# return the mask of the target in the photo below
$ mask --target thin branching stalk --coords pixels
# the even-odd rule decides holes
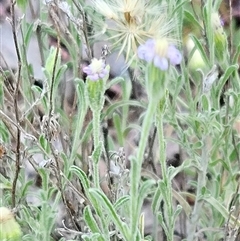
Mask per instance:
[[[36,137],[28,133],[21,127],[19,123],[16,123],[2,111],[0,109],[0,115],[1,119],[8,128],[8,129],[13,137],[15,137],[15,132],[11,125],[15,126],[18,130],[19,129],[24,136],[24,137],[32,140],[36,140]]]
[[[45,66],[45,61],[44,57],[43,48],[44,44],[43,46],[42,34],[42,30],[41,27],[42,29],[41,25],[38,25],[36,29],[36,36],[39,48],[39,50],[41,61],[41,65],[44,66]]]
[[[72,208],[70,207],[71,205],[68,201],[66,197],[64,192],[65,188],[65,186],[62,181],[62,172],[59,164],[61,160],[60,161],[59,157],[54,149],[54,147],[51,142],[50,145],[51,151],[54,157],[56,165],[56,168],[52,169],[54,170],[57,181],[57,186],[60,192],[63,203],[69,216],[73,226],[74,226],[75,229],[79,231],[78,225],[77,224],[74,220],[74,216],[72,212]]]
[[[233,14],[232,9],[232,0],[229,0],[229,31],[230,29],[229,34],[229,46],[230,56],[232,56],[233,52],[233,23],[232,18]]]
[[[92,59],[93,55],[92,56],[92,51],[90,45],[88,35],[87,19],[87,18],[83,9],[81,5],[74,0],[72,0],[74,4],[79,11],[81,15],[81,26],[79,26],[82,34],[79,35],[80,39],[81,38],[83,45],[85,45],[86,49],[86,53],[89,59]]]
[[[17,126],[17,124],[12,121],[5,113],[0,110],[0,116],[1,120],[7,128],[10,133],[13,139],[14,137],[15,139],[15,128],[12,127],[13,124],[16,128]]]
[[[15,10],[15,1],[11,0],[11,8],[10,8],[12,20],[11,19],[12,30],[15,48],[16,50],[18,62],[18,71],[17,75],[15,88],[14,93],[14,107],[16,122],[20,125],[19,115],[18,100],[19,89],[21,78],[21,71],[22,67],[21,58],[17,37],[16,27]],[[12,186],[12,207],[14,208],[16,205],[16,190],[17,182],[20,171],[20,158],[21,152],[20,154],[21,140],[21,132],[20,128],[17,128],[17,131],[15,139],[16,139],[16,156],[15,169],[15,173]]]
[[[157,132],[157,128],[155,125],[154,130],[152,136],[149,137],[149,147],[147,159],[147,165],[150,165],[152,169],[154,174],[158,173],[157,172],[155,165],[154,166],[153,151],[154,144],[156,137]]]
[[[0,62],[2,63],[1,64],[5,65],[7,70],[9,71],[10,75],[13,80],[15,79],[15,76],[12,70],[9,66],[5,58],[1,52],[0,53],[1,61],[4,61],[2,62],[4,63]],[[9,79],[5,76],[4,77],[5,80],[9,82],[9,84],[13,90],[13,84],[9,81],[7,80]],[[4,73],[4,71],[3,69],[1,65],[0,67],[0,71],[2,75],[6,75]],[[9,89],[8,90],[10,93]]]
[[[81,198],[82,198],[87,205],[90,205],[91,204],[87,198],[84,194],[85,193],[81,193],[74,185],[66,176],[63,172],[61,172],[61,176],[65,179],[66,183],[68,183],[69,186],[75,194],[76,194]]]

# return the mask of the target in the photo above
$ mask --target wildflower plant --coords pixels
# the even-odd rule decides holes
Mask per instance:
[[[100,184],[99,178],[98,165],[102,151],[103,144],[100,140],[100,118],[101,112],[103,108],[105,99],[104,96],[106,88],[106,82],[109,76],[109,66],[106,66],[105,62],[102,58],[98,60],[94,58],[90,65],[86,66],[83,70],[87,75],[87,80],[86,95],[92,112],[93,118],[93,125],[94,151],[92,155],[93,160],[94,176],[94,183],[96,187],[99,187],[99,182]]]
[[[176,47],[168,43],[167,39],[165,37],[156,40],[152,39],[148,39],[145,44],[139,46],[137,52],[139,58],[147,62],[146,73],[145,78],[146,90],[148,97],[148,106],[142,127],[142,131],[136,158],[132,160],[131,179],[132,186],[131,187],[131,227],[132,239],[135,240],[137,236],[137,218],[139,214],[134,198],[138,192],[138,186],[140,179],[140,172],[143,161],[144,151],[146,147],[148,139],[146,138],[151,128],[152,124],[156,125],[159,136],[160,163],[161,165],[163,178],[162,181],[163,186],[159,182],[159,190],[165,189],[163,199],[168,204],[172,199],[171,188],[171,182],[170,177],[167,173],[165,158],[165,140],[163,132],[163,118],[168,97],[167,90],[168,70],[170,64],[174,66],[180,64],[182,59],[182,55]],[[166,204],[167,214],[169,219],[164,222],[162,219],[161,223],[169,241],[173,239],[173,232],[169,231],[169,227],[173,227],[174,225],[174,213],[173,209],[170,205]],[[154,205],[154,209],[156,212],[159,207]],[[156,200],[160,198],[157,194],[154,198]]]
[[[9,25],[12,38],[0,36],[0,200],[0,239],[43,240],[49,241],[62,240],[134,241],[141,240],[171,241],[175,240],[200,241],[238,240],[240,227],[239,214],[239,197],[240,129],[239,120],[240,92],[239,61],[240,51],[238,22],[233,13],[238,13],[234,0],[227,11],[221,0],[189,1],[139,0],[43,1],[11,0],[7,19],[11,24],[4,25],[0,18],[0,31]],[[11,48],[11,44],[18,57],[12,69],[8,57],[2,48]],[[130,68],[124,73],[115,71],[126,65]],[[35,70],[41,70],[42,76],[39,81],[35,74]],[[97,50],[97,43],[102,40],[107,41]],[[102,48],[102,56],[97,56],[96,51]],[[10,207],[16,214],[16,222],[10,209],[4,207]],[[35,21],[26,21],[31,14]],[[25,15],[17,16],[17,9]],[[113,59],[120,60],[114,63]],[[39,51],[39,56],[34,55]]]

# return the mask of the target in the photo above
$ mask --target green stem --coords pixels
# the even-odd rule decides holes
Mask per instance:
[[[140,140],[136,158],[132,159],[131,163],[130,178],[131,187],[130,190],[130,218],[131,240],[137,240],[137,236],[139,236],[139,232],[137,234],[138,226],[139,211],[141,208],[137,202],[139,194],[138,192],[141,179],[141,172],[142,164],[144,160],[145,149],[148,142],[148,138],[155,115],[157,107],[161,98],[165,97],[166,79],[165,72],[160,70],[151,63],[149,63],[146,69],[146,89],[148,96],[149,104],[143,121]]]
[[[93,177],[94,185],[95,187],[100,189],[99,172],[98,163],[95,162],[95,159],[93,162]]]
[[[165,204],[167,212],[166,219],[168,220],[165,220],[168,230],[169,231],[165,230],[167,238],[168,241],[172,241],[174,238],[174,220],[173,216],[172,197],[172,187],[170,177],[168,174],[166,163],[166,147],[164,134],[163,125],[163,120],[165,105],[165,99],[163,99],[160,103],[161,105],[157,112],[157,116],[156,121],[158,133],[159,149],[160,157],[160,161],[162,176],[163,183],[165,184],[165,192],[163,192],[167,194],[163,195],[164,206]]]
[[[156,110],[157,102],[150,98],[149,103],[145,117],[143,123],[140,141],[136,159],[132,160],[131,175],[131,179],[130,200],[130,210],[131,216],[130,214],[131,222],[131,236],[132,234],[131,240],[136,240],[137,231],[138,215],[138,206],[136,202],[138,195],[138,189],[141,177],[141,169],[144,158],[144,155],[146,147],[148,140],[149,133],[153,122],[154,115]]]
[[[157,121],[157,126],[158,134],[159,144],[160,162],[161,166],[162,176],[163,181],[168,180],[167,175],[166,158],[166,148],[164,135],[163,126],[163,114],[162,110],[158,110],[156,121]]]
[[[198,171],[197,190],[195,204],[193,210],[190,222],[189,231],[187,239],[187,241],[193,241],[194,239],[195,234],[198,222],[199,217],[202,209],[203,203],[203,201],[201,197],[202,196],[201,191],[202,193],[202,188],[205,187],[206,183],[206,178],[208,162],[208,158],[207,142],[207,136],[203,137],[203,146],[202,151],[201,162],[199,163],[199,167],[202,168]]]
[[[92,110],[93,118],[93,133],[94,147],[93,156],[92,154],[93,162],[93,177],[94,185],[96,188],[100,188],[99,173],[98,165],[101,153],[98,154],[100,155],[96,155],[96,151],[98,150],[100,143],[100,117],[101,111],[99,110]]]

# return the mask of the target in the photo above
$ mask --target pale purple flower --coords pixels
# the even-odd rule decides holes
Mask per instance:
[[[165,57],[160,57],[159,55],[155,55],[153,62],[156,67],[164,71],[168,69],[169,64],[167,58]]]
[[[90,65],[87,66],[83,68],[83,72],[86,73],[88,78],[93,81],[98,81],[96,80],[103,79],[107,74],[108,76],[109,71],[106,67],[106,66],[103,60],[101,59],[99,59],[93,58]]]
[[[167,52],[167,57],[172,65],[178,65],[180,64],[182,60],[182,56],[179,50],[173,45],[169,45]]]
[[[139,58],[144,60],[148,62],[148,63],[153,62],[154,65],[158,68],[164,71],[168,69],[169,65],[169,63],[174,66],[180,64],[182,60],[182,55],[178,49],[173,45],[172,44],[168,44],[166,40],[164,39],[157,42],[153,39],[148,39],[145,44],[139,46],[137,52]]]
[[[221,17],[220,19],[220,21],[222,28],[225,24],[224,21]]]
[[[144,45],[141,45],[139,46],[137,52],[138,50],[138,56],[139,58],[144,60],[148,62],[151,62],[153,59],[155,54],[153,50],[154,50],[155,46],[155,43],[153,39],[148,39]]]

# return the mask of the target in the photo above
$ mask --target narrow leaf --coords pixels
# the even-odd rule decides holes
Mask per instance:
[[[95,219],[92,214],[91,208],[88,206],[86,206],[84,210],[84,220],[94,234],[95,233],[101,234],[101,231],[98,226],[96,221],[95,220]],[[104,239],[101,235],[98,239],[98,240],[103,241],[104,241]]]
[[[209,62],[205,52],[202,46],[202,45],[198,39],[193,35],[191,35],[191,37],[195,45],[200,52],[201,55],[203,59],[207,66],[208,64],[209,66]]]
[[[74,165],[70,167],[70,172],[74,172],[79,178],[83,186],[85,191],[87,191],[90,187],[89,181],[87,177],[85,172],[81,169],[78,167]]]
[[[129,237],[129,230],[122,224],[124,224],[121,220],[116,211],[114,207],[111,203],[107,197],[104,193],[99,191],[98,189],[92,189],[94,188],[90,189],[89,190],[89,194],[95,198],[96,199],[100,201],[105,208],[107,212],[112,219],[117,228],[121,233],[126,240],[129,240],[128,235]]]
[[[126,196],[122,196],[122,197],[118,199],[114,205],[115,210],[117,210],[124,204],[130,200],[130,198],[127,194]]]

